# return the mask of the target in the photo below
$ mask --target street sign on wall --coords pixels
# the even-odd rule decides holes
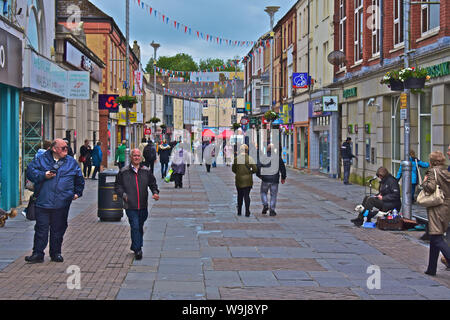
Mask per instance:
[[[308,73],[293,73],[292,78],[292,86],[294,89],[307,88],[308,88]]]
[[[323,110],[324,112],[331,111],[338,111],[338,96],[324,96],[323,99]]]

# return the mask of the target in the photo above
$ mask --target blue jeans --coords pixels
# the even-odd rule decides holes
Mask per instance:
[[[148,209],[133,210],[127,209],[126,213],[128,217],[131,228],[131,237],[132,243],[130,249],[135,252],[136,252],[142,249],[143,244],[144,224],[148,217]]]
[[[49,231],[50,233],[50,246],[49,250],[50,256],[55,256],[61,253],[63,238],[68,226],[68,219],[69,207],[58,209],[47,209],[36,207],[36,219],[34,240],[33,253],[40,256],[44,257],[44,251],[47,246],[49,238]]]
[[[168,167],[168,163],[166,162],[161,162],[161,170],[162,178],[164,179],[167,173]]]
[[[270,208],[270,210],[275,210],[276,206],[277,197],[279,184],[275,183],[261,182],[261,187],[260,192],[262,203],[264,207],[268,207]],[[268,193],[270,189],[271,198],[270,201],[270,207],[269,207],[268,198]]]

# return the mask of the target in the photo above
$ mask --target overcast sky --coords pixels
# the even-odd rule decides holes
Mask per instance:
[[[197,63],[202,59],[210,58],[231,59],[236,56],[242,58],[252,47],[235,47],[199,39],[194,34],[196,30],[216,37],[236,41],[255,41],[270,29],[270,18],[264,10],[266,6],[280,6],[280,10],[275,15],[274,26],[298,0],[147,0],[141,1],[169,18],[169,24],[163,23],[161,19],[155,18],[154,14],[139,7],[136,0],[130,0],[130,46],[136,39],[141,48],[141,58],[144,69],[154,52],[150,44],[153,40],[161,45],[157,52],[157,56],[172,56],[178,53],[186,53],[192,56]],[[89,0],[105,13],[114,18],[116,23],[125,35],[126,0]],[[174,20],[191,28],[193,35],[184,34],[181,25],[178,31],[174,26]]]

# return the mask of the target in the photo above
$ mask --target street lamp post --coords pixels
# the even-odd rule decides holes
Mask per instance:
[[[273,85],[272,81],[273,75],[273,49],[274,43],[272,43],[270,50],[270,109],[273,110]],[[279,10],[280,6],[267,6],[265,10],[264,11],[269,14],[270,20],[270,36],[273,40],[274,38],[273,31],[274,17],[275,13]]]
[[[157,50],[160,46],[160,44],[156,43],[153,40],[151,44],[151,45],[154,49],[154,59],[153,63],[154,71],[154,109],[153,116],[156,117],[156,56]],[[154,123],[153,129],[153,133],[155,144],[156,142],[156,123]]]
[[[130,8],[130,4],[129,0],[126,0],[126,89],[126,94],[128,97],[129,93],[130,74],[129,65],[129,22]],[[130,161],[130,144],[129,139],[130,129],[129,108],[126,108],[126,139],[127,147],[125,151],[125,165],[129,165]]]

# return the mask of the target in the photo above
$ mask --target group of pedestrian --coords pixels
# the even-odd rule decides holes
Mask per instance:
[[[84,143],[80,148],[80,155],[78,160],[83,167],[83,175],[85,179],[89,179],[91,174],[92,166],[94,166],[94,170],[91,179],[96,180],[96,176],[101,170],[101,165],[103,157],[103,153],[101,149],[102,142],[98,141],[93,149],[89,144],[89,140],[87,138]]]
[[[248,145],[244,144],[240,146],[239,153],[235,158],[232,167],[232,172],[235,173],[235,184],[237,191],[237,215],[241,217],[243,204],[245,201],[245,216],[250,217],[250,193],[253,186],[253,174],[256,174],[261,180],[260,194],[263,207],[262,214],[269,212],[269,216],[276,216],[276,203],[281,173],[281,183],[284,184],[287,176],[284,162],[278,149],[277,151],[273,144],[269,144],[265,155],[269,162],[264,163],[260,160],[256,162],[249,154],[249,149]],[[268,193],[270,189],[270,203],[268,200]],[[271,161],[276,157],[275,161]]]

